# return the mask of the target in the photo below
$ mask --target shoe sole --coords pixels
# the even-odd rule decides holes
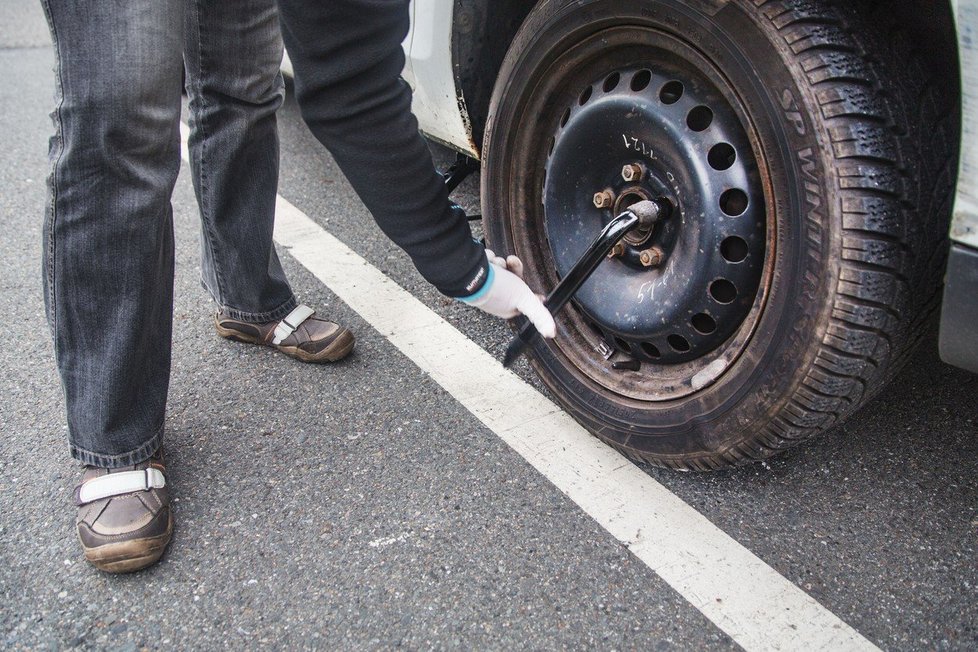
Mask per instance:
[[[126,573],[138,571],[152,565],[160,559],[171,539],[173,527],[173,517],[170,513],[166,532],[158,536],[122,541],[95,547],[83,547],[86,560],[103,572],[114,573]]]
[[[355,341],[351,331],[343,329],[337,337],[323,350],[317,353],[310,353],[298,347],[269,345],[283,353],[301,361],[311,363],[319,363],[334,362],[344,358],[354,349]],[[262,344],[258,338],[243,334],[233,329],[224,328],[220,324],[216,324],[216,329],[219,336],[233,341],[250,344]]]

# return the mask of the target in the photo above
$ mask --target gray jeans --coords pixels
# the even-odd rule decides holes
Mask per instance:
[[[170,368],[174,253],[171,194],[180,165],[181,70],[186,67],[191,119],[191,169],[202,220],[202,281],[217,302],[236,318],[259,322],[283,318],[297,304],[272,245],[272,235],[279,157],[275,113],[284,96],[279,68],[282,50],[275,0],[43,0],[58,60],[54,135],[50,144],[51,171],[44,229],[44,277],[45,301],[66,398],[71,454],[85,463],[107,467],[125,466],[148,458],[161,444]]]

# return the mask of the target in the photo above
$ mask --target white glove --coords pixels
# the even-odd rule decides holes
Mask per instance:
[[[506,319],[510,319],[520,314],[525,315],[533,324],[541,335],[546,338],[553,338],[556,334],[556,327],[552,316],[543,303],[542,299],[532,291],[522,279],[523,265],[518,257],[511,255],[504,259],[487,248],[486,252],[489,263],[489,276],[482,288],[472,296],[460,298],[460,301],[478,308],[492,315]]]

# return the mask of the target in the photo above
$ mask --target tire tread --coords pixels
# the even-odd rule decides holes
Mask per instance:
[[[938,307],[944,256],[954,154],[949,103],[894,20],[889,20],[882,2],[863,15],[853,5],[827,0],[753,0],[753,5],[785,41],[807,79],[812,95],[818,104],[838,170],[842,212],[840,270],[830,322],[813,363],[801,383],[754,439],[741,442],[728,449],[686,460],[684,469],[738,465],[760,460],[795,445],[836,424],[864,404],[903,366]],[[645,461],[662,465],[667,460],[644,454]],[[864,44],[854,34],[871,35]],[[881,62],[898,62],[886,69]],[[913,116],[908,107],[920,107]]]

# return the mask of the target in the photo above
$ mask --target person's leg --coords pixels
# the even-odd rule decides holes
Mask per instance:
[[[350,331],[315,315],[311,310],[297,304],[277,256],[272,239],[279,160],[276,114],[285,93],[281,74],[282,44],[275,0],[241,0],[232,4],[218,0],[188,0],[186,18],[187,41],[185,54],[191,114],[190,147],[193,177],[202,219],[202,281],[220,307],[215,320],[217,334],[233,340],[270,346],[306,362],[331,362],[345,357],[352,349],[355,341]]]
[[[65,391],[71,454],[83,463],[104,467],[123,467],[149,458],[161,442],[169,376],[173,274],[173,240],[170,196],[179,168],[179,131],[182,32],[181,14],[166,2],[80,3],[63,0],[43,0],[57,55],[57,104],[53,114],[55,129],[50,148],[51,168],[44,232],[44,277],[46,309],[54,336],[56,356]]]
[[[233,318],[255,322],[279,321],[298,305],[275,252],[272,235],[279,166],[279,149],[275,114],[285,96],[281,73],[282,47],[275,0],[186,0],[186,45],[187,89],[190,100],[190,139],[191,169],[202,220],[202,282],[223,311]]]
[[[170,196],[179,168],[179,118],[183,16],[176,2],[78,3],[67,0],[42,0],[57,55],[57,105],[52,115],[56,131],[49,150],[52,164],[44,230],[44,280],[46,309],[54,337],[56,359],[65,391],[71,455],[88,465],[74,496],[79,509],[75,527],[87,558],[100,569],[116,572],[137,570],[158,560],[170,539],[172,523],[160,449],[169,377],[173,274],[173,240]]]

